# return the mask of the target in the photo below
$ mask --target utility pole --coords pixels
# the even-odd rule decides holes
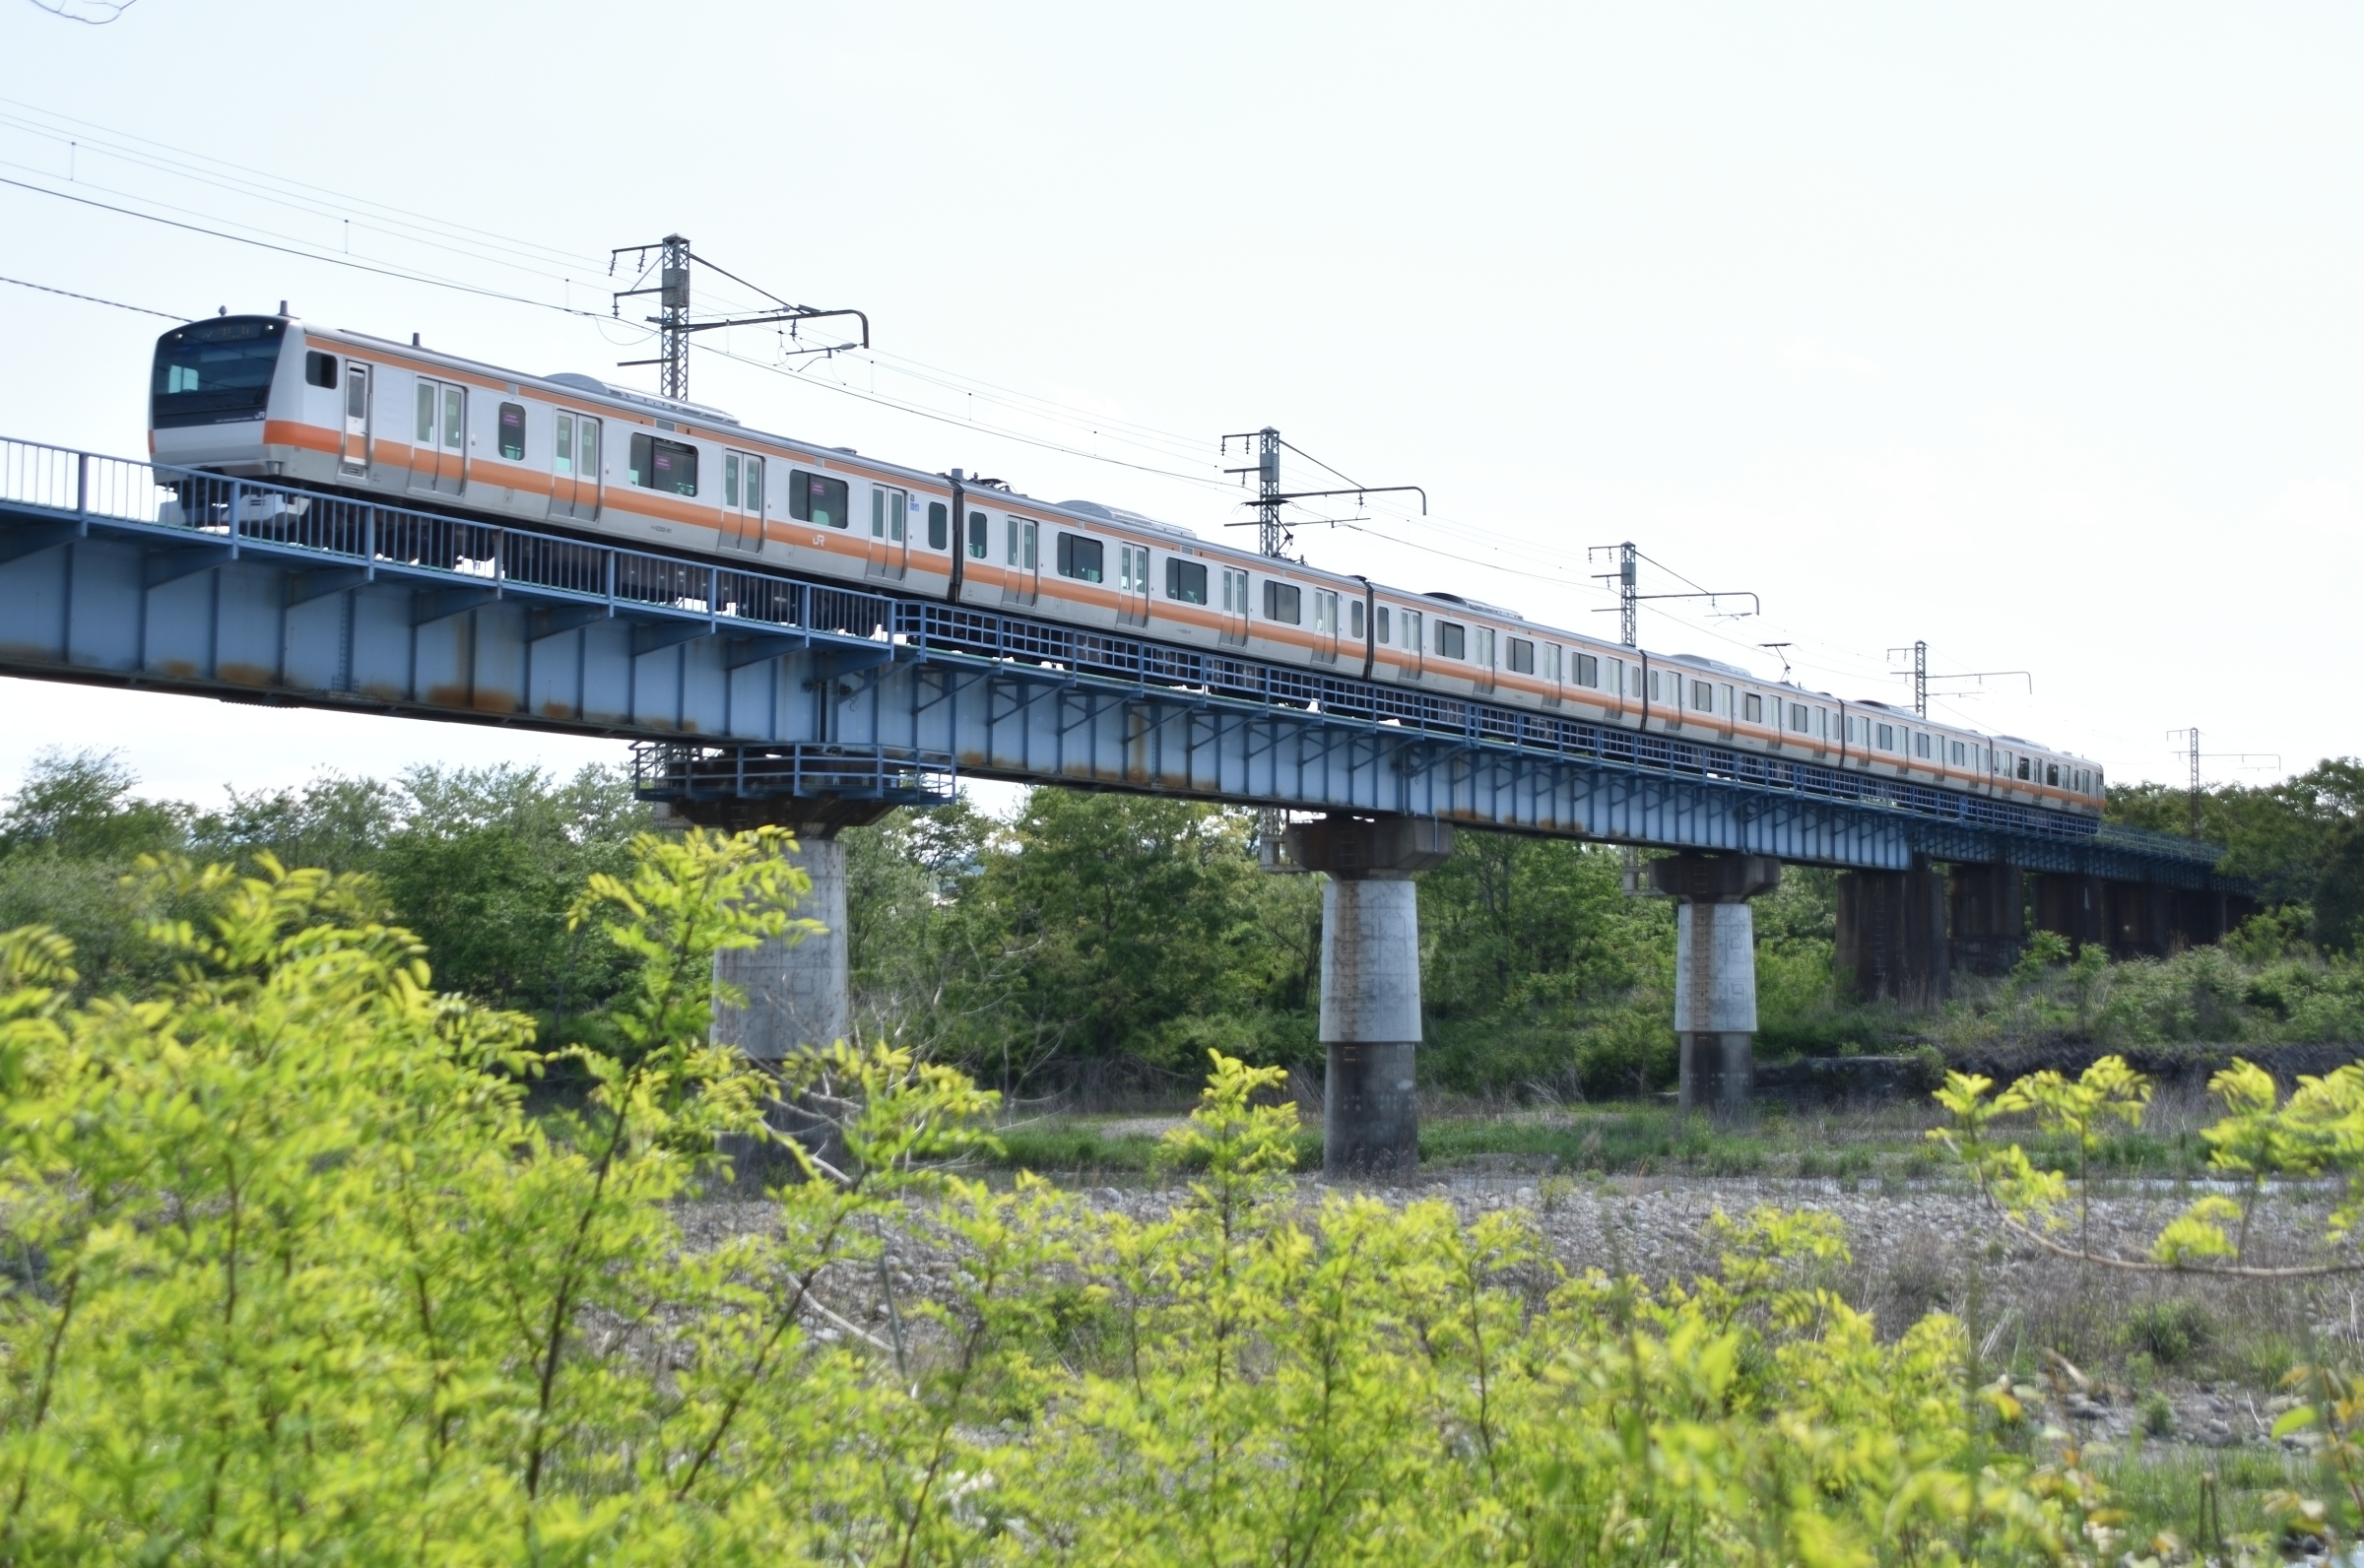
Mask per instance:
[[[1257,462],[1254,467],[1223,470],[1229,476],[1255,475],[1258,483],[1257,518],[1252,525],[1232,523],[1224,526],[1256,526],[1259,531],[1259,554],[1269,558],[1285,559],[1294,536],[1281,520],[1281,506],[1293,500],[1351,494],[1360,499],[1371,493],[1413,492],[1420,494],[1422,515],[1427,513],[1425,490],[1418,486],[1365,487],[1348,482],[1346,489],[1285,492],[1280,481],[1280,451],[1285,444],[1275,427],[1268,425],[1257,431],[1228,433],[1221,437],[1221,451],[1227,455],[1229,440],[1256,441]],[[1341,479],[1347,478],[1297,448],[1288,448]]]
[[[659,329],[660,355],[653,359],[619,362],[620,366],[659,365],[661,396],[674,401],[688,400],[688,356],[691,334],[714,329],[849,316],[860,318],[862,326],[861,348],[870,348],[870,331],[866,313],[855,309],[821,309],[789,303],[694,254],[687,237],[675,232],[653,245],[619,247],[611,252],[611,275],[618,257],[629,251],[644,259],[650,249],[659,252],[658,285],[616,292],[612,301],[612,313],[620,319],[622,298],[657,294],[659,314],[645,318]],[[781,309],[749,317],[692,322],[690,269],[692,261],[769,298]],[[852,344],[796,349],[788,352],[832,354]]]
[[[1596,580],[1614,583],[1618,597],[1616,612],[1620,617],[1620,640],[1624,646],[1638,648],[1638,604],[1643,601],[1705,598],[1711,600],[1711,612],[1716,611],[1715,601],[1727,597],[1749,597],[1753,607],[1745,615],[1761,614],[1761,602],[1753,591],[1709,591],[1692,584],[1693,592],[1642,595],[1638,593],[1638,562],[1644,558],[1630,540],[1620,544],[1588,547],[1588,561],[1603,555],[1614,555],[1617,570],[1594,574]],[[1656,561],[1652,562],[1688,584],[1688,579]]]
[[[2202,812],[2205,795],[2201,764],[2204,759],[2230,760],[2243,767],[2268,767],[2278,770],[2282,763],[2278,753],[2204,753],[2201,749],[2200,730],[2194,728],[2167,731],[2167,740],[2184,742],[2178,754],[2188,759],[2189,834],[2196,842],[2202,836]]]
[[[1926,640],[1918,640],[1909,648],[1893,647],[1886,650],[1886,655],[1892,662],[1908,652],[1912,655],[1911,676],[1913,683],[1915,712],[1919,717],[1927,718],[1928,688],[1931,682],[1969,679],[1983,680],[1989,677],[2016,676],[2026,679],[2031,695],[2033,690],[2032,673],[2022,670],[1945,673],[1933,676],[1928,672],[1927,646]]]
[[[1638,553],[1634,544],[1628,541],[1618,546],[1618,583],[1621,644],[1630,648],[1638,647]]]

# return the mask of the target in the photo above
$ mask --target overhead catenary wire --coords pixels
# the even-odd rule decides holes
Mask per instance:
[[[193,318],[185,314],[164,311],[91,294],[79,293],[13,277],[0,276],[0,283],[7,284],[124,310],[161,317],[175,322],[184,322]]]

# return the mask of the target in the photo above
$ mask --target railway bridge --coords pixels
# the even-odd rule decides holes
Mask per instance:
[[[1174,794],[1302,816],[1266,853],[1273,868],[1325,872],[1322,1032],[1329,1054],[1325,1160],[1332,1172],[1402,1170],[1417,1158],[1412,1060],[1421,1033],[1414,874],[1443,860],[1457,827],[1576,838],[1674,852],[1649,864],[1657,890],[1678,900],[1675,1017],[1684,1106],[1744,1107],[1756,1018],[1749,897],[1776,885],[1783,862],[1841,869],[1839,962],[1861,994],[1925,1005],[1942,997],[1953,971],[1998,973],[2017,957],[2030,908],[2039,927],[2127,955],[2215,940],[2240,912],[2244,886],[2218,874],[2213,848],[1897,779],[1318,671],[1187,649],[997,610],[807,581],[755,563],[684,557],[35,443],[0,439],[0,674],[617,738],[634,743],[639,793],[693,822],[795,825],[829,938],[734,956],[724,970],[751,998],[717,1028],[759,1060],[848,1032],[841,827],[950,798],[962,775],[1066,787]]]

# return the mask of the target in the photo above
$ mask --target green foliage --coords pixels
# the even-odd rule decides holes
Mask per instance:
[[[2202,792],[2200,837],[2226,846],[2225,872],[2258,881],[2262,902],[2269,907],[2305,902],[2314,896],[2336,835],[2364,812],[2364,761],[2336,757],[2274,785],[2259,787],[2228,785]],[[2189,792],[2166,784],[2144,783],[2110,787],[2106,816],[2113,820],[2181,836],[2191,828]]]
[[[2172,1368],[2189,1366],[2211,1348],[2217,1339],[2215,1317],[2203,1302],[2186,1297],[2166,1297],[2139,1302],[2126,1315],[2122,1328],[2123,1341],[2130,1349],[2148,1356],[2157,1366]]]
[[[2075,1453],[2030,1463],[1964,1385],[1960,1327],[1933,1316],[1886,1342],[1818,1281],[1845,1252],[1828,1219],[1762,1211],[1722,1227],[1723,1267],[1683,1288],[1555,1270],[1517,1213],[1462,1224],[1444,1204],[1298,1198],[1292,1113],[1271,1103],[1282,1075],[1217,1053],[1200,1109],[1167,1145],[1190,1185],[1163,1218],[1099,1214],[1027,1178],[997,1193],[943,1168],[985,1149],[993,1095],[904,1050],[840,1048],[797,1062],[788,1087],[836,1116],[842,1163],[787,1148],[803,1174],[771,1194],[772,1221],[701,1251],[677,1226],[723,1132],[755,1137],[766,1083],[705,1039],[712,952],[789,934],[795,879],[762,836],[640,838],[625,869],[594,879],[572,907],[574,928],[624,955],[611,1052],[568,1048],[594,1086],[578,1112],[528,1119],[517,1081],[547,1062],[525,1019],[432,990],[417,938],[380,920],[370,884],[351,875],[150,862],[136,886],[173,974],[155,994],[75,1002],[71,946],[41,930],[0,939],[0,1226],[11,1268],[0,1295],[0,1558],[12,1562],[726,1563],[1700,1562],[1815,1565],[2105,1560],[2113,1514]],[[863,1278],[886,1223],[920,1225],[958,1260],[944,1290],[905,1304],[889,1343],[834,1315],[816,1294],[823,1276]]]

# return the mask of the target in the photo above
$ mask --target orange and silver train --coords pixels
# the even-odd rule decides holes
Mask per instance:
[[[1447,594],[1406,591],[1197,539],[1191,531],[1091,501],[1039,502],[990,482],[904,468],[855,452],[754,431],[715,409],[622,389],[583,374],[528,375],[411,344],[308,325],[280,316],[218,316],[164,333],[154,357],[150,444],[154,461],[598,537],[611,542],[961,603],[1457,694],[2098,817],[2105,798],[2102,771],[2090,761],[2020,740],[1942,725],[1876,701],[1845,701],[1694,655],[1657,655],[1531,621],[1512,612]]]

